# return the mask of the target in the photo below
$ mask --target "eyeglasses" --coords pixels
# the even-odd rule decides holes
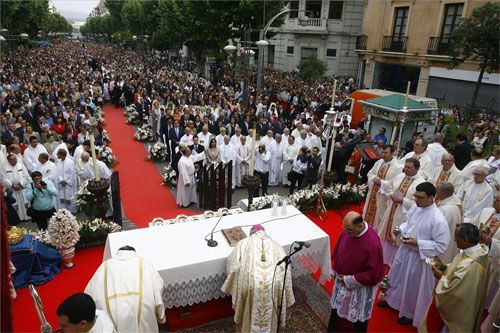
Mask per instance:
[[[426,196],[422,196],[415,194],[413,195],[415,199],[421,199],[421,200],[429,198]]]

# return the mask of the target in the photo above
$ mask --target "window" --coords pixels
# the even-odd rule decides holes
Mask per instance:
[[[299,2],[300,1],[290,1],[289,8],[289,9],[293,10],[297,10],[289,13],[289,18],[298,18]]]
[[[329,8],[329,13],[328,18],[331,19],[341,20],[342,19],[343,7],[343,1],[330,1]]]
[[[395,9],[395,17],[393,31],[393,36],[396,37],[401,37],[405,36],[408,21],[408,17],[409,7],[398,7],[396,8]]]
[[[287,46],[287,54],[294,54],[294,46]]]
[[[305,14],[310,18],[321,18],[322,1],[306,1],[306,11],[309,11]]]
[[[460,22],[462,15],[464,5],[462,2],[457,4],[447,4],[445,7],[445,15],[443,20],[443,24],[441,33],[441,37],[449,37],[453,32],[453,31]]]
[[[334,49],[327,49],[326,52],[326,56],[329,57],[336,57],[336,51],[338,50]]]
[[[306,59],[317,58],[317,48],[301,48],[301,59]]]

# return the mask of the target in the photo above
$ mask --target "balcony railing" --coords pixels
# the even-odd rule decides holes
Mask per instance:
[[[321,27],[322,25],[322,19],[318,18],[310,18],[305,22],[307,22],[307,26]]]
[[[366,48],[367,36],[363,35],[356,37],[356,49],[361,50],[366,50]]]
[[[452,41],[452,38],[448,36],[443,36],[439,37],[430,37],[429,39],[427,52],[428,54],[437,55],[449,55],[449,51],[450,45]]]
[[[383,43],[382,47],[383,51],[402,52],[406,52],[406,44],[408,37],[406,36],[395,35],[393,36],[384,36],[383,39]]]

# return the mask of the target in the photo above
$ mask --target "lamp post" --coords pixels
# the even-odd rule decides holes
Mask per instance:
[[[269,42],[263,39],[262,39],[258,41],[257,40],[256,44],[259,50],[259,59],[257,77],[257,93],[258,93],[262,92],[264,83],[264,69],[263,71],[264,63],[264,53],[269,44]]]

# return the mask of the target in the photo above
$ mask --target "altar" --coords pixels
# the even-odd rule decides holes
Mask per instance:
[[[154,227],[138,229],[109,234],[106,243],[103,260],[114,256],[119,248],[126,245],[134,247],[138,255],[150,261],[157,269],[164,282],[165,287],[163,298],[167,308],[185,306],[220,298],[226,296],[221,290],[226,274],[226,260],[233,249],[220,230],[240,226],[248,237],[251,225],[262,224],[268,235],[282,245],[287,253],[294,241],[306,241],[311,244],[310,248],[305,248],[292,258],[292,276],[301,276],[322,269],[321,281],[328,279],[330,274],[330,257],[331,253],[329,236],[307,217],[293,206],[289,206],[285,215],[272,216],[272,208],[233,215],[223,216],[215,230],[213,237],[218,243],[218,247],[208,247],[206,241],[220,217]]]

